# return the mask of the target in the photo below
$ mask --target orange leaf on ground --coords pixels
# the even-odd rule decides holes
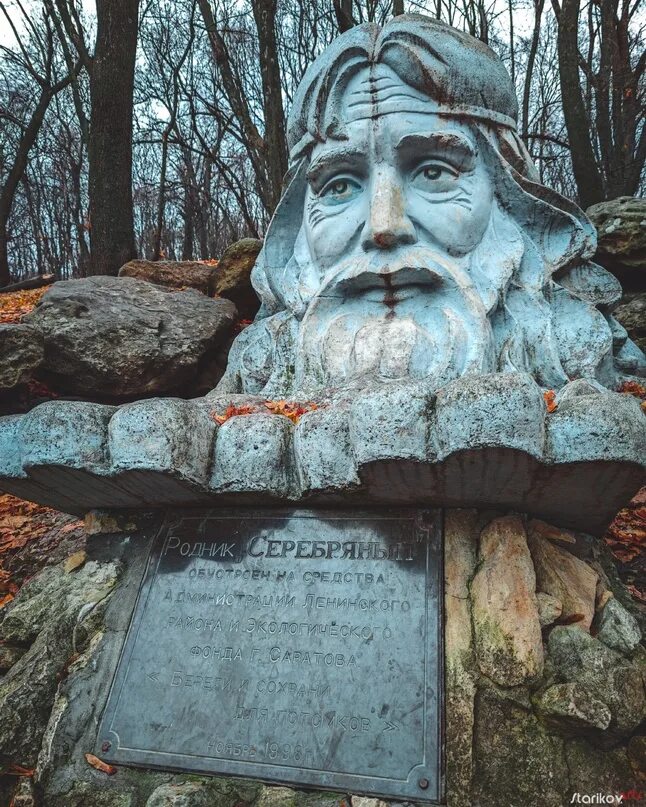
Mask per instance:
[[[0,295],[0,324],[10,324],[19,323],[24,315],[32,311],[33,309],[48,289],[42,288],[27,290],[18,290],[14,292],[7,292]]]
[[[629,394],[646,401],[646,386],[635,381],[625,381],[619,386],[618,391],[621,393]]]
[[[548,413],[552,413],[556,410],[558,406],[556,402],[556,393],[552,390],[546,390],[543,394],[546,406]]]
[[[94,755],[90,753],[86,753],[85,758],[88,763],[89,764],[96,769],[105,773],[108,775],[113,775],[119,770],[115,766],[108,764],[104,762]]]

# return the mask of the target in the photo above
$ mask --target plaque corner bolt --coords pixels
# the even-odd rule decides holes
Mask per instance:
[[[418,785],[420,789],[424,790],[428,789],[429,785],[429,780],[426,778],[420,778],[418,781]]]
[[[104,752],[108,752],[111,748],[112,744],[110,741],[107,740],[102,743],[101,747],[101,751]]]

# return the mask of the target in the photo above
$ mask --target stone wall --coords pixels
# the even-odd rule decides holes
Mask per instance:
[[[533,807],[569,804],[573,794],[618,793],[646,787],[638,772],[645,769],[646,652],[640,641],[639,615],[597,539],[513,514],[468,510],[448,510],[445,514],[445,570],[446,778],[448,807]],[[9,803],[17,783],[14,807],[270,807],[384,807],[384,802],[349,794],[307,793],[255,782],[119,768],[112,776],[91,766],[84,755],[94,750],[97,728],[142,577],[150,541],[150,530],[91,536],[84,565],[51,565],[32,578],[0,615],[0,757],[5,771],[35,769],[33,777],[0,776],[0,804]],[[95,532],[107,521],[93,519]]]

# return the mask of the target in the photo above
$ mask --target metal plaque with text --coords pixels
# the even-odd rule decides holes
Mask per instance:
[[[437,512],[421,510],[329,511],[240,510],[179,512],[168,514],[153,548],[101,724],[96,747],[103,760],[143,766],[250,777],[267,781],[432,802],[442,801],[441,525]]]

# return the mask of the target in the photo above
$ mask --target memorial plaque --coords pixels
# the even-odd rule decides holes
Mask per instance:
[[[441,529],[437,513],[419,510],[387,510],[374,512],[242,510],[170,513],[156,539],[101,724],[96,748],[105,761],[154,767],[250,777],[269,781],[436,803],[442,799]]]

